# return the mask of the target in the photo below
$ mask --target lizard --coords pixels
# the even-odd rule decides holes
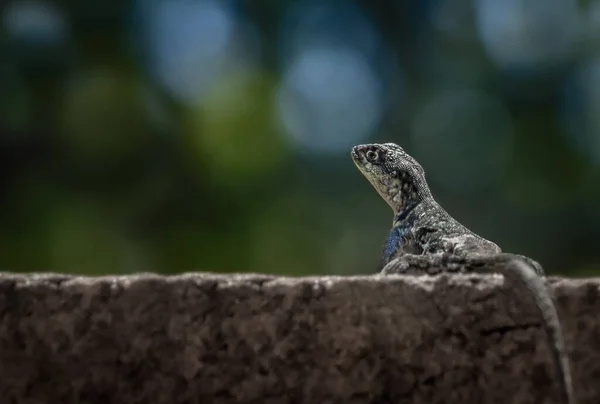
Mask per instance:
[[[381,197],[393,210],[393,226],[384,244],[380,266],[381,273],[393,273],[404,258],[425,255],[441,255],[455,257],[461,257],[466,264],[475,263],[480,257],[504,255],[509,256],[504,265],[496,265],[492,270],[487,265],[468,265],[473,272],[497,272],[526,290],[534,299],[542,319],[542,326],[548,339],[560,385],[561,397],[566,404],[575,404],[569,361],[560,322],[552,297],[544,282],[545,273],[540,264],[526,256],[514,254],[504,254],[498,245],[474,233],[451,216],[433,197],[425,177],[425,172],[422,166],[401,147],[394,143],[372,144],[355,145],[351,152],[352,159],[359,170],[372,185]]]

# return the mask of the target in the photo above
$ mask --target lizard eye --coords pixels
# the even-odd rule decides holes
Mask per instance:
[[[377,160],[378,156],[377,152],[373,151],[374,150],[370,150],[366,152],[366,158],[371,161],[373,161]]]

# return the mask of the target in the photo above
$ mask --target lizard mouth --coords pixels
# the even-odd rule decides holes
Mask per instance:
[[[351,154],[351,158],[353,159],[355,163],[360,164],[362,164],[362,162],[359,154],[357,150],[357,146],[356,146],[354,147],[353,147],[350,154]]]

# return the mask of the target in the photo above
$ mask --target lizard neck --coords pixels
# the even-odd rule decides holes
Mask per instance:
[[[411,191],[406,192],[406,188],[395,196],[390,204],[394,213],[394,223],[403,222],[416,210],[425,210],[433,208],[442,209],[434,199],[431,193],[427,187],[421,187],[411,184],[413,189],[407,188]]]
[[[393,178],[387,183],[383,193],[380,192],[381,195],[388,203],[393,210],[395,219],[405,217],[413,210],[420,205],[424,206],[429,205],[436,204],[423,175],[409,175],[405,172],[401,172],[399,175]]]
[[[417,218],[415,211],[419,203],[415,202],[413,203],[404,205],[394,216],[393,226],[386,239],[382,253],[381,268],[387,264],[397,254],[400,249],[404,252],[411,252],[409,246],[405,245],[405,239],[410,233]]]
[[[412,216],[414,216],[414,212],[417,207],[422,204],[422,201],[416,200],[409,200],[394,212],[394,219],[393,223],[395,227],[406,223],[408,224],[411,220]]]
[[[400,248],[403,253],[419,253],[419,246],[410,241],[411,237],[410,234],[415,228],[416,224],[420,222],[423,217],[431,216],[432,212],[438,215],[445,211],[437,204],[433,198],[429,197],[424,199],[417,198],[410,199],[397,210],[394,215],[394,219],[392,228],[385,242],[382,254],[382,267],[388,263],[398,252]]]
[[[396,211],[394,213],[393,227],[402,228],[412,228],[415,222],[416,221],[420,221],[425,217],[435,214],[435,216],[448,216],[447,212],[429,195],[427,198],[410,200]]]

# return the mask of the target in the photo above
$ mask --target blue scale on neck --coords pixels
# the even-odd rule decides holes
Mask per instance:
[[[387,262],[392,259],[398,250],[403,247],[402,242],[402,238],[408,235],[409,232],[413,225],[416,218],[414,214],[411,214],[416,204],[412,204],[405,207],[400,211],[398,213],[394,222],[394,225],[389,234],[385,242],[383,250],[383,259]]]

